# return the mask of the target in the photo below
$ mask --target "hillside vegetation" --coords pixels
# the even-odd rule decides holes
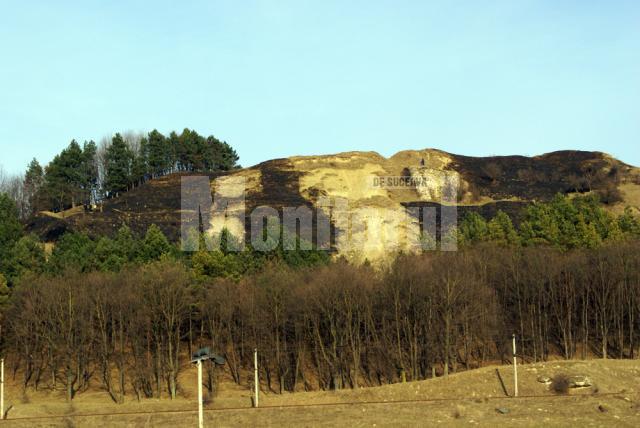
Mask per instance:
[[[380,243],[377,247],[363,230],[383,230],[385,235],[399,237],[400,250],[410,250],[403,237],[412,235],[405,214],[413,207],[423,209],[456,202],[459,222],[469,213],[478,213],[488,220],[502,210],[509,215],[515,226],[519,226],[528,205],[535,202],[548,202],[558,195],[595,195],[608,211],[621,215],[627,207],[636,216],[640,205],[640,174],[637,169],[601,153],[571,151],[557,152],[535,157],[514,156],[478,158],[455,155],[436,150],[403,151],[387,159],[375,153],[355,152],[322,156],[296,157],[268,161],[253,167],[234,171],[207,172],[212,181],[212,193],[216,188],[215,178],[226,175],[246,178],[246,217],[257,207],[264,205],[275,208],[282,216],[282,207],[314,207],[313,222],[323,215],[332,219],[333,249],[354,262],[379,260],[385,257],[389,247],[382,238],[373,237]],[[66,231],[84,232],[92,236],[113,235],[120,225],[125,224],[140,236],[152,224],[156,224],[171,241],[175,242],[180,234],[180,181],[182,176],[193,174],[197,171],[160,176],[112,199],[105,199],[100,208],[92,212],[71,213],[67,216],[37,215],[30,220],[28,228],[45,241],[54,241]],[[407,177],[418,180],[418,186],[406,188],[383,188],[372,186],[372,177]],[[331,216],[330,210],[317,205],[320,198],[343,198],[348,204],[348,217]],[[446,197],[446,189],[455,183],[455,198]],[[204,212],[204,229],[215,230]],[[346,217],[363,226],[362,230],[354,228]],[[356,249],[349,252],[345,236]],[[246,230],[231,230],[236,235],[250,232]]]
[[[564,152],[533,158],[468,158],[431,150],[401,153],[387,160],[372,152],[273,160],[248,169],[202,170],[192,165],[177,173],[169,171],[109,195],[96,207],[71,208],[32,216],[26,223],[12,197],[0,193],[0,347],[23,403],[49,396],[72,407],[92,397],[125,408],[131,401],[180,403],[192,382],[189,355],[199,347],[208,346],[227,359],[222,370],[207,366],[206,386],[211,396],[229,390],[250,390],[254,348],[258,348],[262,388],[278,404],[307,390],[305,397],[365,397],[364,387],[380,387],[379,392],[404,397],[408,390],[387,384],[456,378],[459,373],[511,361],[511,335],[516,334],[519,357],[525,362],[545,364],[556,359],[636,359],[640,348],[640,221],[630,198],[637,179],[636,170],[600,153]],[[185,242],[179,242],[180,178],[193,173],[215,178],[244,177],[247,183],[247,209],[270,204],[281,214],[283,207],[302,205],[323,210],[317,203],[322,196],[347,198],[352,215],[365,208],[367,216],[332,221],[332,250],[321,250],[272,218],[263,238],[272,244],[266,252],[250,243],[241,251],[231,250],[239,235],[227,229],[211,234],[209,213],[201,213],[200,230],[190,229]],[[412,208],[441,208],[459,202],[457,224],[420,236],[422,247],[406,252],[356,230],[354,238],[369,241],[367,249],[342,250],[340,239],[350,222],[369,229],[407,227],[405,214]],[[373,188],[362,183],[374,175],[422,176],[421,186],[398,189]],[[457,420],[477,412],[489,421],[508,418],[475,401],[468,408],[436,414]],[[621,418],[629,416],[630,402],[607,401],[606,408],[619,408]],[[457,180],[462,190],[453,201],[447,199],[448,185]],[[582,171],[577,182],[551,172]],[[372,404],[375,416],[383,419],[384,404]],[[455,241],[458,251],[433,251]],[[534,179],[521,170],[548,174]],[[246,414],[228,420],[247,424]],[[352,409],[335,415],[353,417]],[[412,409],[404,421],[416,420]],[[609,386],[612,378],[597,381]],[[193,250],[181,252],[180,243]],[[215,240],[220,248],[206,247]]]

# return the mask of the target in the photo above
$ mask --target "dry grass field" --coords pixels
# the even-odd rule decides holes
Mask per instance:
[[[344,426],[359,427],[457,425],[498,426],[600,426],[633,427],[640,426],[640,360],[591,360],[587,361],[557,361],[524,365],[519,370],[519,398],[506,398],[496,374],[496,367],[500,371],[509,394],[513,391],[512,367],[508,366],[488,367],[429,380],[353,390],[308,392],[278,394],[262,392],[259,410],[250,407],[250,390],[223,381],[217,396],[206,406],[205,426],[265,426],[269,427],[304,426]],[[188,369],[181,380],[184,388],[177,400],[146,400],[139,402],[132,399],[122,405],[112,404],[106,394],[100,391],[81,393],[70,405],[65,402],[62,393],[29,392],[26,396],[8,384],[7,394],[8,420],[1,422],[4,427],[112,427],[197,426],[194,373]],[[571,389],[568,395],[557,395],[546,385],[537,381],[539,376],[552,376],[559,373],[586,375],[593,381],[590,387]]]

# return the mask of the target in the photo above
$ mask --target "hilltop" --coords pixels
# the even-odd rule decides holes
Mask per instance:
[[[320,197],[344,198],[348,201],[350,214],[359,213],[366,228],[372,230],[384,227],[397,233],[405,233],[405,214],[408,207],[438,206],[457,202],[459,216],[470,210],[490,217],[499,209],[508,212],[517,224],[523,206],[536,201],[548,201],[557,194],[574,194],[597,193],[608,209],[618,213],[628,205],[638,210],[640,206],[640,169],[626,164],[604,153],[580,151],[559,151],[532,157],[512,156],[472,157],[452,154],[434,149],[400,151],[387,159],[375,152],[349,152],[332,155],[292,157],[267,161],[252,167],[207,175],[212,179],[212,191],[215,191],[215,179],[222,177],[245,177],[247,186],[246,205],[247,216],[256,206],[267,205],[280,210],[286,206],[301,206],[316,207]],[[84,231],[91,235],[113,235],[122,224],[126,224],[135,232],[142,234],[150,224],[157,224],[170,239],[177,240],[180,234],[180,179],[188,173],[176,173],[154,179],[117,197],[105,200],[100,209],[88,212],[80,208],[59,213],[41,212],[29,221],[28,228],[46,241],[54,241],[65,231]],[[412,180],[413,186],[375,186],[372,177],[403,178]],[[382,245],[377,248],[370,248],[351,258],[375,258],[386,250]],[[334,218],[331,225],[338,230],[348,228],[344,220]],[[352,235],[356,241],[368,239],[364,232],[358,230]],[[455,186],[455,201],[447,197],[447,188]]]

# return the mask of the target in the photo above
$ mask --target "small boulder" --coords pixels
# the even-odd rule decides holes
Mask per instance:
[[[588,387],[592,385],[592,383],[590,379],[586,376],[580,375],[574,375],[569,377],[569,387],[571,388]]]
[[[537,378],[537,381],[541,383],[550,384],[552,380],[549,376],[542,375]]]

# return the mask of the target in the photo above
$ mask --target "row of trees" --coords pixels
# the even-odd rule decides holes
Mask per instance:
[[[45,254],[45,246],[33,234],[26,234],[20,221],[16,205],[8,195],[0,193],[0,273],[10,287],[27,274],[59,275],[70,272],[86,273],[95,271],[106,272],[117,272],[127,267],[143,265],[163,259],[179,261],[189,268],[198,279],[220,277],[238,279],[242,276],[260,271],[268,262],[281,261],[289,266],[302,267],[329,263],[330,256],[324,251],[303,249],[311,247],[288,231],[283,229],[271,232],[269,237],[279,233],[282,237],[277,246],[268,252],[256,251],[249,245],[241,252],[230,251],[227,243],[233,238],[225,229],[218,238],[220,242],[219,250],[208,251],[205,239],[194,230],[191,239],[194,243],[184,242],[185,247],[199,245],[199,250],[192,252],[180,252],[177,243],[171,243],[159,228],[152,223],[143,236],[137,236],[124,224],[112,238],[105,236],[93,238],[84,233],[69,232],[62,235],[49,254]],[[295,250],[285,250],[285,242],[291,245]]]
[[[165,257],[177,259],[180,255],[176,246],[171,243],[157,226],[151,225],[143,237],[135,237],[127,226],[121,227],[114,238],[104,237],[93,239],[82,233],[65,233],[47,257],[44,246],[35,235],[25,234],[18,217],[18,211],[13,201],[6,194],[0,194],[0,274],[10,286],[14,285],[20,278],[30,274],[41,274],[54,275],[69,271],[83,272],[98,271],[117,271],[126,266],[150,263]]]
[[[197,278],[182,263],[166,260],[115,272],[71,273],[60,276],[30,276],[16,286],[4,315],[3,338],[15,374],[21,377],[24,388],[65,388],[70,399],[92,385],[100,384],[116,403],[126,397],[175,397],[179,390],[179,373],[188,367],[188,354],[199,346],[209,346],[226,356],[228,373],[238,384],[249,385],[253,347],[260,349],[262,387],[275,391],[350,388],[440,375],[508,359],[511,333],[516,333],[523,358],[528,361],[544,360],[551,356],[635,358],[640,347],[640,243],[632,242],[598,248],[566,251],[546,247],[508,248],[490,243],[457,252],[402,256],[386,271],[339,262],[297,270],[282,263],[269,263],[260,272],[235,280],[227,278]],[[210,366],[208,384],[213,387],[215,376]]]
[[[192,130],[185,129],[179,134],[172,132],[167,137],[155,129],[146,135],[132,133],[116,134],[111,138],[105,139],[98,145],[93,141],[86,141],[81,145],[74,140],[44,167],[34,158],[29,165],[23,177],[14,177],[6,186],[17,203],[21,216],[26,217],[40,210],[62,210],[79,205],[87,205],[95,203],[105,197],[111,197],[135,187],[152,178],[179,171],[202,172],[227,171],[238,167],[239,157],[230,145],[212,136],[205,137]]]
[[[547,245],[562,249],[585,248],[596,248],[604,243],[640,238],[640,223],[629,207],[622,214],[617,216],[605,210],[602,206],[597,195],[571,197],[558,195],[551,201],[531,204],[525,209],[523,221],[516,228],[509,215],[499,210],[494,217],[487,220],[477,213],[471,212],[466,215],[458,226],[458,242],[465,246],[485,242],[494,242],[499,244],[520,246]]]

